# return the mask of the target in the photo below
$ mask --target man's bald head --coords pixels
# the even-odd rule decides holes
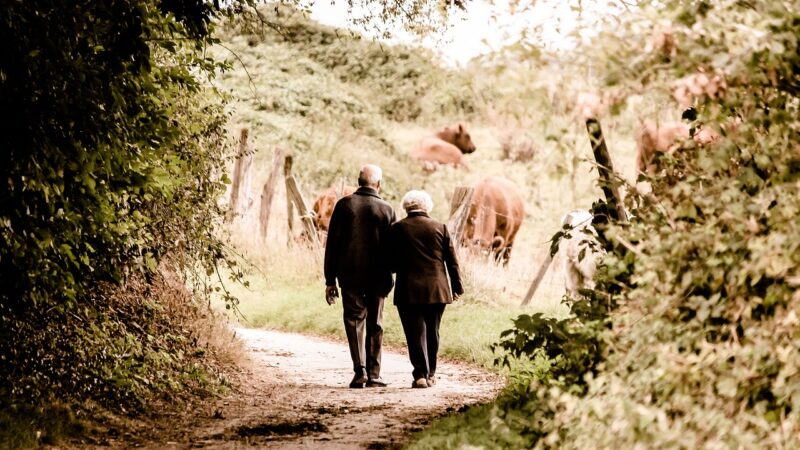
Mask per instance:
[[[367,164],[362,167],[359,176],[358,181],[358,185],[362,187],[367,186],[372,188],[379,189],[381,185],[382,173],[382,169],[376,165],[371,164]]]

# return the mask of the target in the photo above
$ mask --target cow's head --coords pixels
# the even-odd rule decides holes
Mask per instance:
[[[447,127],[439,133],[439,137],[448,142],[456,146],[462,153],[467,154],[472,153],[477,149],[473,142],[469,133],[462,122],[457,125],[452,127]]]
[[[470,135],[462,123],[459,123],[456,130],[454,146],[455,145],[465,154],[473,153],[476,149],[476,147],[472,140]]]
[[[506,243],[503,237],[496,235],[488,237],[480,231],[481,223],[476,213],[477,207],[473,204],[469,215],[466,221],[460,242],[461,246],[466,248],[470,253],[484,257],[494,256],[500,262],[501,256],[505,251]]]

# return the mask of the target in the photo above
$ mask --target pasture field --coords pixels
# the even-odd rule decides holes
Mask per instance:
[[[541,108],[524,116],[503,116],[505,96],[494,96],[484,88],[491,74],[472,71],[454,71],[434,65],[423,53],[397,46],[375,50],[377,44],[353,39],[342,33],[332,40],[316,38],[312,46],[269,35],[256,36],[230,31],[223,46],[212,51],[231,60],[234,67],[215,82],[230,96],[231,134],[236,136],[242,127],[249,127],[254,158],[252,177],[248,187],[250,209],[229,227],[234,246],[250,264],[248,288],[228,282],[226,286],[239,300],[242,324],[344,338],[340,305],[329,307],[323,299],[322,249],[309,249],[294,241],[301,227],[295,216],[293,233],[288,231],[285,190],[279,181],[266,238],[257,237],[260,188],[267,178],[273,149],[279,147],[294,157],[294,173],[309,206],[317,194],[342,180],[353,185],[361,164],[376,163],[384,169],[383,197],[403,216],[399,200],[408,189],[424,189],[432,195],[435,205],[431,216],[447,222],[454,187],[472,184],[490,175],[504,176],[519,185],[525,196],[526,216],[517,237],[509,266],[504,268],[462,251],[467,292],[462,301],[448,308],[442,324],[443,356],[490,365],[493,359],[489,347],[519,314],[539,312],[557,316],[568,311],[560,302],[564,291],[560,262],[556,258],[530,306],[518,306],[549,247],[549,239],[560,227],[560,216],[575,208],[588,208],[600,194],[590,161],[591,151],[583,122],[570,112],[558,114]],[[478,150],[465,158],[469,170],[445,168],[426,175],[407,154],[419,138],[441,127],[464,121]],[[352,64],[341,48],[355,54],[378,51],[416,65],[412,68],[428,89],[409,94],[406,103],[396,101],[399,93],[380,90],[385,86],[401,86],[410,69],[399,62],[377,66],[358,76],[338,68]],[[603,123],[608,143],[619,172],[631,179],[634,155],[633,122],[623,115]],[[386,341],[390,345],[405,345],[397,314],[389,298],[385,310]],[[510,135],[533,150],[526,160],[514,161],[504,158],[504,139]],[[331,29],[298,18],[299,35],[331,36]],[[541,91],[519,89],[531,98],[516,96],[515,101],[542,105]],[[470,108],[456,108],[459,92]],[[387,112],[387,101],[406,106]]]

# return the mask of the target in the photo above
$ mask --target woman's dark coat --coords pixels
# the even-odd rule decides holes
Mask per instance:
[[[452,294],[459,295],[463,294],[463,290],[458,263],[453,243],[445,225],[429,217],[426,212],[409,212],[408,217],[392,225],[390,233],[390,268],[396,273],[394,305],[452,303]]]

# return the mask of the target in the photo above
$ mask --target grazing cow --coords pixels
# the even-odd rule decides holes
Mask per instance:
[[[524,218],[524,205],[523,198],[519,189],[513,182],[501,177],[492,176],[481,181],[475,185],[466,224],[462,238],[462,244],[468,247],[485,252],[494,256],[497,261],[502,261],[504,265],[508,263],[515,237]]]
[[[313,218],[313,222],[318,232],[320,238],[320,242],[325,245],[330,219],[335,205],[339,198],[345,196],[349,195],[355,192],[356,188],[352,186],[345,186],[340,194],[338,187],[331,187],[319,195],[314,201],[312,209],[314,214]]]
[[[636,163],[637,173],[644,173],[653,174],[656,170],[656,166],[653,161],[656,153],[670,153],[679,147],[686,140],[690,138],[690,129],[686,124],[679,122],[665,122],[658,124],[652,121],[645,121],[636,135],[637,150],[636,155]],[[696,131],[692,138],[698,146],[704,146],[714,143],[721,137],[712,127],[703,127]]]
[[[706,97],[713,99],[718,98],[724,91],[727,87],[727,83],[721,75],[713,74],[707,74],[703,72],[698,72],[676,80],[672,85],[672,96],[682,108],[687,108],[693,105],[696,99],[700,99]]]
[[[433,135],[423,137],[413,149],[410,154],[413,159],[421,162],[424,170],[429,171],[433,171],[440,165],[451,165],[455,167],[467,167],[463,160],[463,155],[474,152],[476,148],[470,136],[462,122],[457,125],[452,127],[446,127]]]
[[[597,239],[597,234],[592,224],[593,215],[589,211],[583,210],[574,210],[562,217],[562,227],[569,227],[568,237],[563,237],[559,244],[559,250],[562,256],[566,290],[569,297],[574,298],[578,297],[580,289],[593,289],[595,285],[594,279],[597,265],[605,252]]]
[[[662,22],[654,25],[651,35],[646,44],[645,51],[660,53],[665,59],[669,60],[673,58],[678,54],[678,50],[672,26],[669,22]]]
[[[606,91],[601,95],[591,92],[583,92],[579,93],[575,102],[575,110],[581,119],[586,120],[592,118],[599,118],[608,113],[608,111],[624,103],[627,99],[626,95],[620,91]]]

